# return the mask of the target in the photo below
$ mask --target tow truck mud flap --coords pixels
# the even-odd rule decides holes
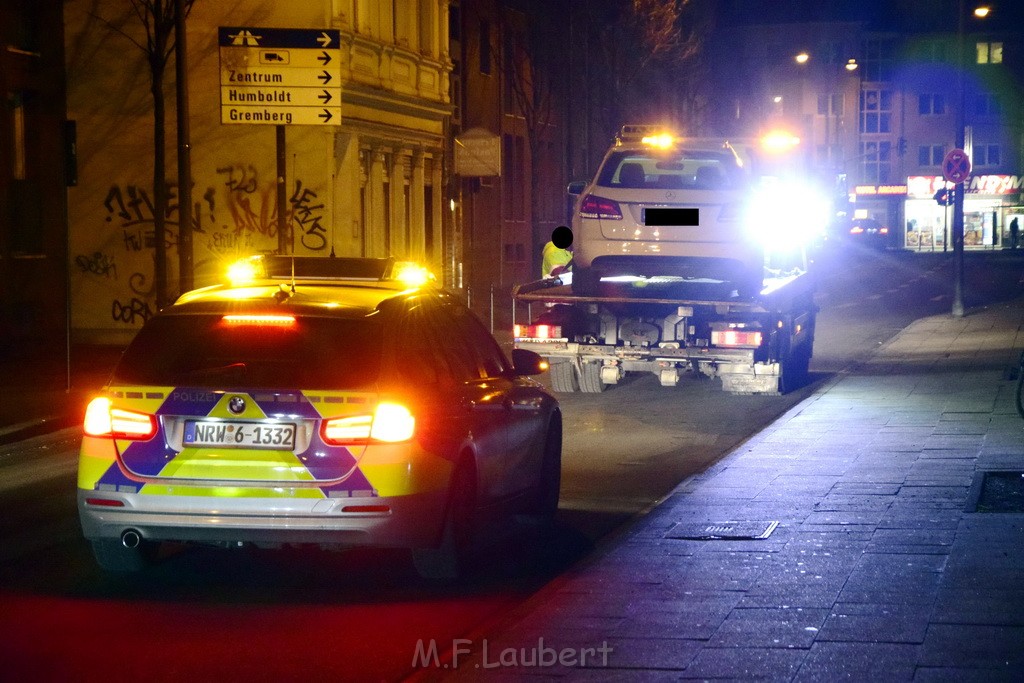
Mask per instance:
[[[761,364],[732,371],[720,368],[719,375],[722,381],[723,390],[730,393],[752,395],[780,395],[780,376],[778,363],[771,364]]]

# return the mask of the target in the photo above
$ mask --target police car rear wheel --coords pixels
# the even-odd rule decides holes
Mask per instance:
[[[441,542],[437,548],[417,548],[412,550],[413,563],[421,578],[435,580],[453,580],[466,578],[472,569],[476,539],[476,493],[475,474],[471,464],[465,460],[460,462],[453,474]]]
[[[556,413],[549,426],[545,441],[540,477],[535,492],[534,512],[542,524],[551,524],[557,512],[560,494],[562,437],[561,417]]]
[[[94,557],[101,568],[107,572],[126,573],[137,572],[142,570],[152,563],[156,549],[154,545],[145,541],[140,541],[136,547],[128,548],[119,539],[98,539],[91,541]]]

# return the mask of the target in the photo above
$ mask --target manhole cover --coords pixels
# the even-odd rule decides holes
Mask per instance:
[[[1017,513],[1024,512],[1024,472],[1016,471],[991,471],[977,473],[970,500],[975,501],[973,506],[969,505],[967,510],[972,512]]]
[[[664,537],[671,539],[704,540],[758,540],[768,538],[778,525],[778,521],[728,521],[712,523],[677,523]]]

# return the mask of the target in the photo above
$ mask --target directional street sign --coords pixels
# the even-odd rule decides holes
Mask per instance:
[[[315,125],[339,125],[341,121],[340,31],[333,29],[292,29],[245,27],[219,27],[221,121],[226,124]]]
[[[952,149],[945,157],[943,163],[943,174],[945,179],[950,182],[957,183],[962,183],[969,177],[971,169],[971,163],[969,157],[963,149]]]

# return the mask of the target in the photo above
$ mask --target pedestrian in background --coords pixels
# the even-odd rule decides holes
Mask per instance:
[[[1018,245],[1019,231],[1019,217],[1015,216],[1011,221],[1010,226],[1010,235],[1011,249],[1016,249]]]

